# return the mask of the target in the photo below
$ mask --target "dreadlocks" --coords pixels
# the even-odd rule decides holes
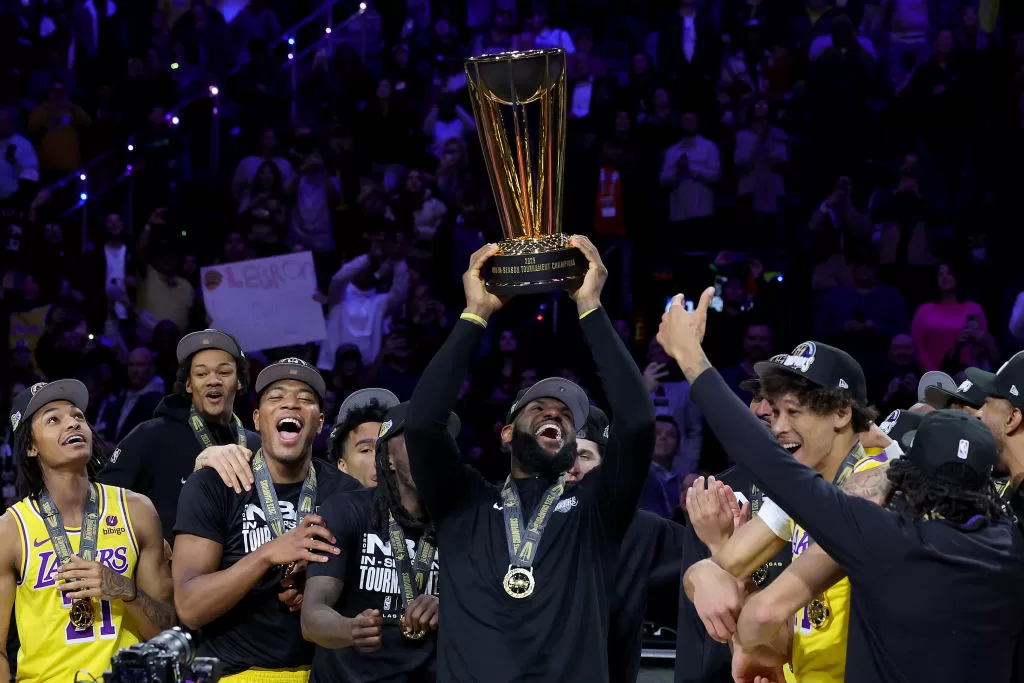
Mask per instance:
[[[391,469],[388,457],[388,447],[391,438],[378,440],[376,444],[375,457],[377,484],[374,492],[371,525],[385,537],[389,531],[389,514],[393,516],[398,524],[404,529],[415,530],[422,530],[423,536],[433,541],[435,532],[433,522],[429,520],[425,522],[410,515],[402,506],[395,472]]]
[[[13,437],[12,450],[16,465],[16,492],[19,499],[27,497],[37,497],[45,487],[38,457],[29,457],[28,452],[32,445],[32,431],[31,424],[27,424],[16,430]],[[96,481],[98,474],[106,464],[107,460],[108,447],[99,434],[89,425],[92,438],[92,455],[87,466],[87,473],[90,481]]]
[[[980,477],[960,463],[949,463],[939,468],[937,478],[926,477],[918,467],[904,457],[892,462],[886,474],[893,487],[888,506],[895,511],[905,513],[916,519],[945,519],[953,523],[962,525],[979,515],[990,521],[1005,514],[1003,506],[990,480]]]

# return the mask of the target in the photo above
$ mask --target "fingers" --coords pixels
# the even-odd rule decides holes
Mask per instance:
[[[596,247],[588,237],[581,235],[572,235],[569,239],[569,244],[574,247],[580,250],[590,264],[601,263],[600,253]]]
[[[69,598],[74,599],[102,598],[104,597],[103,593],[98,586],[90,588],[80,589],[77,584],[73,585],[65,584],[59,587],[63,593],[67,594]],[[76,590],[64,590],[73,588]]]
[[[365,610],[352,620],[352,636],[354,643],[364,651],[372,651],[381,647],[381,633],[382,619],[378,610]]]
[[[319,514],[307,514],[302,519],[299,526],[303,528],[314,526],[324,526],[324,520]]]
[[[683,294],[680,293],[673,296],[670,305],[670,309],[676,306],[683,307],[685,303],[685,298]]]
[[[740,509],[740,514],[738,524],[736,525],[737,527],[741,526],[750,520],[751,510],[751,506],[748,500]]]
[[[294,603],[297,598],[301,597],[301,593],[294,588],[290,588],[278,594],[278,599],[283,603],[290,605]]]
[[[497,253],[500,250],[496,244],[491,243],[485,245],[471,255],[468,271],[477,273],[481,270],[488,259]]]
[[[713,287],[708,287],[702,293],[695,311],[705,318],[715,291]]]
[[[730,486],[720,484],[718,490],[720,501],[724,504],[726,508],[730,510],[734,517],[736,517],[740,514],[741,508],[737,498]]]
[[[335,543],[336,539],[333,533],[327,528],[323,526],[314,526],[316,525],[305,528],[303,536],[309,539],[314,540],[318,538],[326,541],[331,544]]]
[[[325,562],[329,559],[326,555],[338,555],[341,551],[337,547],[321,541],[312,540],[308,549],[300,555],[299,559],[308,561]]]

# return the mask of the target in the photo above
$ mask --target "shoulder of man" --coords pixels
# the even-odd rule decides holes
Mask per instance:
[[[323,518],[325,525],[335,533],[342,532],[342,528],[349,528],[353,525],[360,525],[368,518],[372,508],[374,491],[370,489],[361,488],[356,490],[344,490],[336,491],[328,496],[320,505],[320,514]]]
[[[334,464],[320,458],[313,458],[312,462],[317,474],[317,489],[323,493],[318,493],[318,499],[325,501],[329,497],[336,493],[361,490],[365,488],[355,478],[340,470]]]
[[[244,430],[247,442],[246,447],[254,453],[261,447],[262,443],[261,435],[257,432],[246,429]]]

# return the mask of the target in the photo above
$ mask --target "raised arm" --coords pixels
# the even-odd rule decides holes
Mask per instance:
[[[612,528],[619,537],[623,535],[634,515],[650,466],[654,443],[655,419],[653,404],[641,374],[601,306],[600,296],[608,274],[598,251],[588,237],[572,236],[571,243],[583,253],[589,264],[583,283],[572,295],[576,302],[583,334],[590,349],[612,414],[606,453],[595,475],[600,489],[598,504],[611,520]]]
[[[871,565],[873,549],[878,547],[878,535],[894,529],[888,522],[887,512],[868,500],[848,495],[790,456],[730,389],[710,364],[700,347],[706,323],[707,309],[714,290],[709,288],[703,294],[695,312],[689,313],[682,306],[682,296],[678,297],[663,318],[658,337],[666,351],[677,360],[692,388],[692,395],[728,455],[738,464],[745,467],[771,497],[846,569]],[[866,542],[873,535],[874,542]]]
[[[463,466],[458,446],[447,430],[448,418],[468,373],[470,363],[492,314],[501,308],[503,301],[484,289],[481,271],[486,261],[498,251],[497,245],[489,244],[474,252],[463,280],[467,305],[448,338],[424,371],[412,395],[407,414],[405,431],[411,471],[420,494],[432,517],[438,520],[452,506],[465,497],[472,486],[481,480]]]

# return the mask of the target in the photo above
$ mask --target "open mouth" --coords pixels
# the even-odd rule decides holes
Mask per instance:
[[[795,455],[796,452],[801,448],[801,444],[789,442],[786,442],[781,444],[784,449],[791,455]]]
[[[278,420],[277,427],[278,437],[281,442],[286,445],[294,444],[298,442],[303,425],[301,420],[295,417],[285,417]]]
[[[79,433],[74,433],[66,438],[61,445],[68,446],[74,446],[85,445],[87,442],[83,435]]]
[[[535,435],[542,443],[546,441],[559,447],[563,444],[563,440],[562,429],[557,423],[548,421],[544,423],[535,431]]]
[[[216,403],[222,400],[224,395],[222,390],[212,390],[205,395],[205,397],[208,401]]]

